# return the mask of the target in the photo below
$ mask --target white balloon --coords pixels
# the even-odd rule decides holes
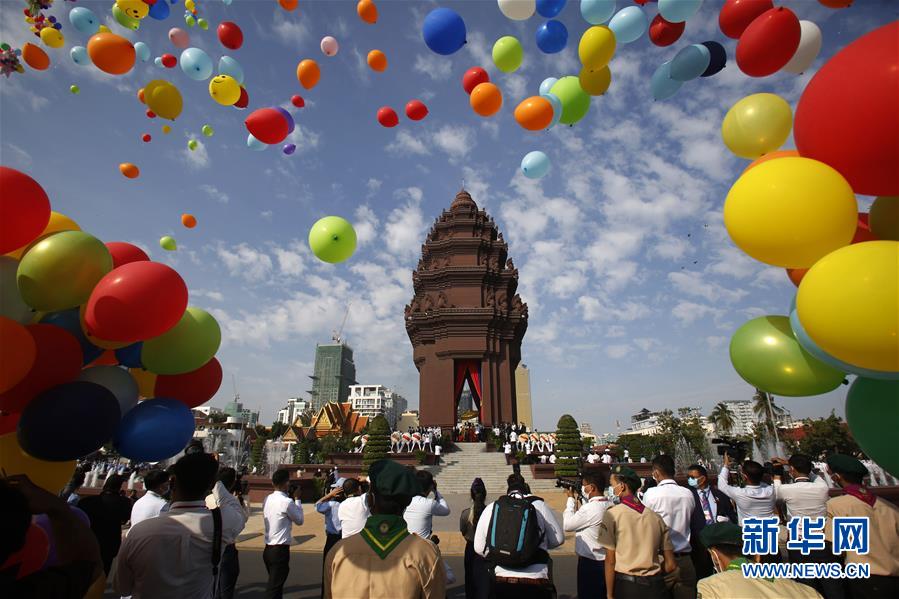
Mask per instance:
[[[801,32],[800,43],[795,53],[788,63],[782,69],[794,74],[800,74],[809,68],[817,57],[821,49],[823,43],[821,30],[816,24],[810,21],[800,20]]]
[[[339,45],[337,41],[334,37],[330,36],[326,36],[321,40],[320,45],[321,51],[327,56],[331,57],[337,54],[339,49]]]
[[[532,16],[536,9],[536,0],[496,0],[499,8],[503,15],[512,20],[526,20]]]

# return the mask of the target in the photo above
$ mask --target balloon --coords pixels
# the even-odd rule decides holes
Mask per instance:
[[[166,53],[162,55],[161,59],[162,65],[166,68],[174,68],[177,64],[177,59],[174,55]]]
[[[376,5],[372,0],[359,0],[356,7],[359,18],[364,22],[370,24],[374,24],[377,22],[378,12]]]
[[[163,125],[162,128],[163,133],[166,134],[170,133],[171,131],[171,127],[168,125]]]
[[[286,155],[292,155],[296,150],[296,145],[292,143],[288,143],[290,144],[285,144],[282,148],[282,152]]]
[[[649,25],[649,37],[651,42],[656,46],[665,47],[671,45],[679,40],[684,31],[686,23],[684,21],[672,23],[664,19],[661,14],[657,14]]]
[[[130,71],[135,63],[136,53],[133,45],[125,38],[109,32],[94,34],[89,40],[87,46],[88,53],[93,64],[102,71],[114,75],[121,75]]]
[[[536,5],[537,13],[546,18],[552,18],[558,15],[562,10],[566,4],[566,0],[537,0]]]
[[[178,89],[172,84],[164,80],[153,80],[144,87],[144,96],[147,106],[156,114],[163,118],[174,120],[180,115],[183,108],[183,102],[182,97]]]
[[[119,8],[124,13],[131,18],[139,21],[145,18],[149,12],[149,3],[142,0],[116,0],[115,6]]]
[[[377,72],[383,72],[388,66],[386,55],[381,50],[371,50],[367,56],[367,65],[373,70]]]
[[[170,15],[170,8],[167,2],[163,0],[158,0],[149,7],[149,16],[156,20],[165,20]]]
[[[895,165],[899,163],[899,143],[895,133],[899,128],[899,114],[896,110],[896,91],[899,87],[899,56],[896,51],[896,40],[899,36],[899,22],[892,22],[857,39],[837,53],[820,68],[805,88],[796,110],[795,139],[800,154],[826,163],[838,170],[849,182],[856,193],[867,195],[899,195],[899,181]]]
[[[150,372],[140,367],[133,367],[128,370],[133,378],[134,378],[138,385],[140,398],[150,398],[154,396],[154,390],[156,381],[158,377],[155,373]]]
[[[220,42],[225,48],[232,50],[237,50],[243,45],[243,33],[239,26],[235,23],[229,21],[225,21],[220,23],[217,29],[217,35]]]
[[[98,384],[111,392],[118,402],[121,415],[125,414],[136,406],[138,401],[138,387],[137,383],[128,371],[117,366],[96,366],[83,370],[77,380]]]
[[[550,93],[552,86],[559,80],[553,77],[549,77],[542,81],[539,87],[538,93],[542,96]]]
[[[429,49],[438,54],[449,55],[460,49],[466,42],[466,27],[464,22],[457,12],[448,8],[435,8],[425,18],[423,24],[423,38]],[[531,7],[534,1],[530,1]]]
[[[134,45],[137,59],[138,58],[143,62],[149,60],[150,55],[150,51],[149,47],[143,42],[136,42]]]
[[[408,102],[405,107],[405,112],[408,119],[415,121],[419,121],[425,118],[429,112],[427,106],[419,100],[415,99]]]
[[[597,70],[590,70],[584,67],[579,74],[579,82],[583,90],[591,96],[598,96],[604,94],[608,89],[611,83],[611,73],[609,67],[605,66]]]
[[[558,97],[551,93],[541,94],[542,97],[549,101],[553,109],[553,117],[547,129],[550,129],[556,125],[557,125],[562,115],[563,107],[561,102]]]
[[[218,390],[221,384],[223,375],[221,366],[216,358],[212,358],[210,361],[195,371],[177,375],[159,375],[156,380],[154,393],[160,397],[165,397],[178,400],[192,408],[199,406],[210,400]]]
[[[808,269],[785,269],[791,282],[798,288],[802,279],[808,271]]]
[[[592,70],[599,70],[606,66],[614,55],[616,47],[615,35],[607,26],[593,26],[586,30],[580,40],[578,48],[578,55],[583,66]]]
[[[611,18],[615,11],[615,0],[581,0],[580,9],[582,17],[589,23],[593,25],[598,25],[606,22]]]
[[[398,117],[395,111],[390,106],[383,106],[377,110],[377,121],[384,127],[390,128],[396,126],[398,123]]]
[[[24,62],[33,69],[41,71],[46,70],[50,65],[50,61],[49,57],[43,49],[33,44],[26,42],[23,46],[21,56]]]
[[[54,48],[61,48],[64,44],[64,38],[60,31],[52,27],[46,27],[40,30],[40,38],[43,43],[49,47]]]
[[[728,193],[724,207],[725,225],[731,238],[738,247],[755,259],[765,263],[787,268],[808,268],[829,253],[850,243],[855,231],[858,217],[856,200],[851,188],[839,173],[825,164],[811,159],[786,157],[766,162],[741,175]]]
[[[214,130],[210,125],[206,124],[204,124],[201,128],[201,132],[204,136],[209,137],[213,136],[214,134]]]
[[[792,114],[789,104],[778,95],[767,93],[760,93],[744,97],[733,105],[726,114],[721,127],[722,138],[729,149],[738,156],[753,159],[775,150],[784,144],[789,136],[792,125]]]
[[[16,276],[18,265],[18,261],[12,257],[0,256],[0,315],[21,324],[26,324],[32,321],[35,312],[21,299],[16,282]]]
[[[209,95],[219,104],[225,106],[232,106],[241,98],[241,89],[240,85],[236,79],[228,75],[218,75],[209,81]]]
[[[289,133],[289,124],[283,116],[283,114],[274,108],[262,108],[252,112],[245,121],[246,128],[255,138],[266,144],[277,144],[283,141]]]
[[[818,0],[820,4],[829,8],[837,9],[850,7],[853,1],[854,0]]]
[[[652,95],[655,100],[664,100],[674,95],[684,83],[671,78],[670,74],[671,60],[660,65],[653,74],[650,81],[650,87]]]
[[[51,215],[49,198],[39,183],[23,172],[0,165],[0,254],[4,254],[20,248],[36,239],[47,226]]]
[[[561,52],[566,47],[568,39],[568,31],[564,24],[557,20],[550,20],[541,25],[536,32],[536,42],[539,49],[545,53],[550,54]]]
[[[240,92],[240,96],[238,100],[232,106],[239,109],[244,109],[248,106],[249,100],[248,94],[245,88],[241,87]]]
[[[870,230],[878,239],[887,240],[899,241],[899,197],[895,196],[880,196],[873,201],[869,213]]]
[[[278,0],[280,6],[286,11],[291,12],[296,9],[298,4],[298,0]]]
[[[122,419],[121,425],[114,441],[115,448],[122,456],[135,461],[157,461],[169,458],[180,452],[191,440],[194,430],[194,419],[191,410],[183,403],[173,399],[163,398],[155,398],[142,401]]]
[[[184,213],[186,214],[182,214],[181,219],[182,225],[190,229],[196,227],[197,221],[196,217],[190,214]]]
[[[350,258],[356,249],[357,237],[352,225],[346,220],[337,216],[327,216],[317,221],[310,230],[308,238],[309,245],[316,257],[325,262],[334,263],[342,262]]]
[[[105,245],[109,251],[113,261],[113,268],[117,268],[125,264],[138,261],[148,261],[149,257],[142,249],[132,244],[124,242],[107,242]]]
[[[549,158],[541,151],[531,151],[523,157],[521,164],[521,170],[526,177],[533,179],[539,179],[547,174],[551,166]]]
[[[736,49],[736,59],[738,67],[746,74],[753,77],[762,77],[773,74],[785,66],[795,54],[800,42],[801,27],[795,13],[784,7],[777,7],[767,11],[751,22],[740,37]]]
[[[747,27],[759,16],[773,8],[773,0],[726,0],[719,13],[719,27],[726,36],[735,39],[739,39]]]
[[[171,267],[157,262],[136,261],[114,269],[99,281],[91,294],[86,306],[85,321],[89,335],[111,341],[131,343],[161,335],[178,323],[188,303],[187,287],[180,275]]]
[[[268,145],[255,138],[252,134],[248,134],[247,142],[247,147],[255,151],[261,151],[266,149]]]
[[[614,15],[609,23],[609,27],[615,35],[616,41],[625,44],[633,42],[640,38],[647,29],[648,25],[648,19],[644,11],[638,6],[629,6],[620,10]]]
[[[187,48],[181,54],[179,62],[182,70],[187,76],[196,81],[204,81],[212,75],[213,69],[211,58],[202,50],[198,48]]]
[[[523,57],[523,49],[519,41],[514,36],[505,36],[498,39],[495,43],[492,50],[492,56],[495,66],[500,70],[507,73],[513,72],[520,67]]]
[[[82,7],[75,7],[70,10],[68,16],[71,23],[77,31],[83,34],[92,34],[96,32],[99,25],[99,20],[96,16],[90,9]]]
[[[37,350],[35,340],[27,328],[5,316],[0,316],[0,338],[4,339],[0,347],[0,393],[5,393],[25,379],[32,367],[36,358]]]
[[[188,307],[177,325],[159,337],[144,341],[141,356],[141,360],[146,369],[157,374],[179,374],[195,370],[210,360],[218,349],[221,339],[221,332],[218,324],[212,316],[200,308]]]
[[[6,476],[26,474],[32,483],[55,495],[61,491],[73,474],[76,465],[76,461],[52,462],[38,459],[25,452],[20,446],[15,431],[0,436],[0,468]]]
[[[318,82],[320,78],[320,70],[317,62],[311,59],[304,59],[298,63],[297,69],[296,71],[299,82],[305,89],[312,89]]]
[[[135,31],[140,28],[140,21],[131,17],[123,11],[116,5],[113,5],[112,12],[114,18],[118,24],[125,28]]]
[[[63,214],[51,210],[49,220],[41,233],[27,244],[11,252],[7,253],[7,255],[18,260],[22,257],[32,244],[45,237],[57,232],[74,230],[81,231],[80,226],[70,218]]]
[[[320,41],[320,46],[322,53],[329,57],[333,57],[338,53],[339,49],[339,45],[337,41],[334,37],[330,36],[326,36]]]
[[[173,237],[169,236],[164,236],[159,239],[159,244],[161,248],[167,251],[174,251],[177,249],[177,245],[176,241]]]
[[[227,75],[233,78],[242,86],[244,82],[244,72],[240,64],[233,58],[229,56],[222,56],[219,61],[218,66],[219,73],[223,75]]]
[[[526,20],[534,14],[536,8],[536,4],[535,0],[498,0],[497,3],[499,8],[503,15],[512,20]]]
[[[169,39],[174,46],[178,48],[185,49],[190,45],[190,38],[189,33],[179,28],[172,28],[168,33]]]
[[[45,528],[40,525],[39,517],[46,519],[46,515],[42,514],[38,516],[34,516],[25,531],[23,546],[12,554],[0,565],[0,569],[4,570],[8,569],[15,573],[15,579],[17,580],[39,571],[43,568],[49,566],[52,530],[48,520]]]
[[[284,109],[279,106],[275,106],[274,109],[280,113],[288,125],[288,135],[294,132],[295,126],[295,122],[292,116],[288,111]]]
[[[548,99],[538,96],[533,96],[524,100],[515,108],[514,115],[516,122],[524,129],[533,131],[545,129],[549,125],[553,118],[553,107]]]
[[[810,21],[800,20],[800,26],[801,32],[799,45],[795,53],[788,63],[782,69],[794,74],[801,74],[810,67],[819,54],[823,42],[820,28],[814,23]]]
[[[80,89],[79,86],[75,85],[71,85],[69,89],[71,93],[76,95],[80,93]]]
[[[701,77],[707,77],[715,75],[719,72],[726,66],[727,56],[724,48],[719,42],[713,41],[701,42],[710,52],[710,60],[709,65],[705,71],[701,74]]]
[[[140,171],[138,167],[132,163],[120,163],[119,169],[123,176],[127,178],[132,179],[139,177]]]
[[[563,111],[560,120],[561,123],[570,125],[575,123],[582,119],[587,113],[590,107],[590,96],[581,87],[578,77],[570,76],[565,76],[555,83],[551,89],[551,93],[559,98],[563,107]]]
[[[767,161],[779,158],[788,157],[798,157],[799,153],[794,150],[780,150],[771,152],[765,154],[756,159],[745,168],[743,172],[745,172]]]
[[[896,400],[899,395],[899,381],[882,381],[857,378],[850,387],[846,400],[846,419],[853,437],[865,454],[893,476],[899,476],[899,453],[895,448],[895,438],[899,417],[899,404]]]
[[[20,418],[17,431],[18,442],[24,451],[39,459],[58,462],[76,459],[90,454],[97,450],[114,435],[119,426],[121,415],[118,402],[112,392],[97,383],[74,381],[55,386],[41,393],[26,406]]]
[[[77,339],[65,329],[47,324],[32,324],[25,327],[33,341],[35,349],[34,359],[28,372],[18,383],[0,395],[0,410],[15,413],[20,412],[39,393],[53,386],[73,380],[77,377],[83,364],[83,355],[81,347]],[[29,348],[23,347],[24,352]]]
[[[78,342],[80,346],[82,355],[82,365],[88,364],[94,361],[103,353],[103,349],[95,345],[89,340],[82,327],[79,307],[72,309],[49,313],[43,316],[40,321],[41,324],[52,325],[63,329],[73,336]]]
[[[733,335],[730,345],[730,359],[737,373],[751,385],[772,394],[791,397],[817,395],[833,390],[841,384],[844,378],[843,373],[819,361],[803,350],[793,336],[788,316],[763,316],[746,322]]]
[[[485,83],[491,81],[488,74],[482,67],[472,67],[465,72],[462,79],[462,86],[466,93],[470,95],[475,87],[481,83]]]
[[[129,368],[142,368],[142,364],[140,360],[140,353],[142,349],[142,342],[138,342],[115,350],[114,351],[118,363]]]
[[[684,82],[700,77],[706,71],[710,64],[711,58],[711,54],[708,48],[702,44],[695,44],[685,47],[680,50],[671,61],[670,72],[671,79]]]
[[[486,117],[491,116],[499,111],[502,105],[503,98],[500,90],[495,84],[488,82],[477,84],[470,94],[470,104],[473,110],[481,116]]]
[[[683,22],[694,16],[702,4],[702,0],[658,0],[659,14],[666,20],[672,23]]]
[[[303,98],[301,96],[297,95],[293,95],[291,99],[291,103],[297,108],[301,108],[305,106],[305,102]]]

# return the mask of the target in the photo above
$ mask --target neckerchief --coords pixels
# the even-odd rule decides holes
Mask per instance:
[[[645,506],[637,498],[632,495],[628,495],[626,496],[621,496],[619,497],[621,504],[626,506],[636,511],[641,514],[644,512]]]
[[[877,497],[874,495],[863,486],[854,484],[846,484],[843,488],[844,492],[864,502],[873,508]]]
[[[738,557],[731,561],[727,566],[726,571],[737,570],[742,570],[741,565],[747,563],[749,563],[747,559],[742,557]],[[774,582],[774,578],[762,578],[769,582]]]
[[[386,558],[409,534],[405,520],[401,516],[389,515],[373,515],[367,519],[366,524],[361,533],[363,539],[382,560]]]

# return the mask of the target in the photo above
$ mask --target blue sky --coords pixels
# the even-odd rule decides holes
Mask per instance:
[[[285,157],[277,147],[254,153],[245,147],[247,112],[217,105],[207,94],[207,83],[142,62],[124,77],[112,77],[69,60],[68,49],[87,42],[64,15],[73,6],[86,6],[109,20],[112,31],[149,44],[153,56],[181,53],[166,39],[170,27],[184,27],[179,6],[165,22],[145,19],[139,32],[126,32],[110,19],[110,2],[57,0],[50,12],[62,21],[66,49],[48,50],[53,66],[0,81],[0,151],[3,164],[27,171],[44,185],[53,205],[100,239],[135,242],[179,271],[191,289],[191,303],[212,311],[222,326],[224,339],[219,354],[227,379],[213,403],[222,406],[232,395],[230,377],[235,374],[243,401],[269,422],[288,397],[307,394],[316,342],[327,342],[351,303],[344,334],[354,349],[359,382],[389,384],[417,404],[418,380],[403,322],[403,306],[412,298],[411,274],[430,223],[451,201],[463,181],[472,195],[498,222],[520,274],[520,293],[531,309],[522,355],[531,370],[536,425],[551,428],[564,410],[606,432],[643,407],[661,409],[751,397],[753,391],[731,368],[726,347],[734,330],[752,316],[786,313],[794,290],[782,270],[766,267],[737,251],[724,232],[721,210],[727,190],[747,162],[730,155],[719,137],[720,122],[728,107],[748,93],[775,92],[795,105],[813,71],[751,80],[733,62],[734,43],[717,30],[718,1],[707,0],[676,45],[658,49],[645,38],[619,47],[611,63],[612,86],[578,125],[534,133],[519,128],[511,113],[519,101],[536,93],[541,80],[579,72],[575,43],[588,25],[572,0],[559,16],[569,29],[569,47],[555,56],[540,53],[533,37],[542,17],[513,23],[491,2],[379,2],[379,24],[367,26],[356,17],[355,2],[301,2],[297,11],[286,14],[274,0],[198,1],[210,30],[189,29],[192,44],[212,56],[232,55],[244,68],[251,109],[278,104],[295,112],[297,153]],[[814,68],[858,36],[898,17],[896,3],[874,0],[835,12],[809,0],[779,2],[822,28],[825,43]],[[648,85],[651,72],[685,45],[708,40],[724,42],[730,63],[718,76],[689,82],[670,101],[653,102]],[[352,260],[334,267],[315,260],[305,242],[311,223],[328,214],[343,215],[355,224],[361,245]],[[430,53],[420,36],[423,17],[437,5],[455,8],[467,23],[468,45],[449,58]],[[186,107],[168,136],[161,133],[162,120],[147,120],[136,90],[155,78],[169,78],[183,93]],[[459,79],[470,66],[483,66],[505,94],[502,111],[488,120],[473,114]],[[843,413],[844,387],[824,396],[780,400],[798,417]],[[490,47],[502,35],[517,35],[526,51],[518,72],[504,75],[491,64]],[[34,39],[21,17],[21,2],[1,0],[0,39],[17,47]],[[523,155],[539,148],[554,162],[551,172],[539,182],[526,179],[517,169]],[[294,71],[303,57],[318,60],[323,78],[312,91],[301,90]],[[245,34],[244,47],[225,51],[214,32],[222,20],[236,21]],[[417,123],[403,118],[402,107],[414,97],[427,103],[431,115]],[[374,115],[381,105],[390,105],[402,116],[398,128],[380,128]],[[364,57],[371,48],[385,51],[390,67],[383,74],[368,70]],[[341,43],[337,57],[324,57],[318,41],[331,34]],[[139,180],[127,180],[118,173],[119,162],[133,162],[142,169]],[[167,254],[156,245],[162,235],[174,235],[180,250]],[[183,211],[199,218],[196,230],[180,227]],[[288,99],[299,92],[307,101],[304,110],[293,109]],[[205,123],[216,129],[211,139],[199,133]],[[190,137],[202,143],[195,153],[186,148]]]

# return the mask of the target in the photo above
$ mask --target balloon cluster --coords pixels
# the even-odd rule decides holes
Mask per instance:
[[[61,33],[62,25],[54,16],[45,16],[42,11],[49,10],[52,6],[53,0],[27,0],[27,6],[23,10],[25,21],[30,27],[30,31],[46,45],[52,48],[57,48],[64,45],[64,37]]]
[[[184,16],[184,20],[187,26],[193,28],[191,27],[199,26],[203,30],[208,30],[208,22],[203,18],[199,16],[199,12],[197,6],[197,0],[185,0],[184,4],[185,8]]]
[[[24,73],[24,68],[19,59],[22,54],[22,50],[12,48],[5,42],[0,45],[0,73],[8,78],[13,72]]]
[[[275,145],[284,141],[295,129],[295,122],[290,112],[278,106],[258,109],[250,114],[245,121],[245,125],[248,131],[247,146],[251,149],[259,151],[263,150],[270,145]],[[286,144],[281,150],[286,154],[293,154],[296,148],[295,144]]]
[[[159,461],[177,453],[189,442],[194,429],[191,409],[211,399],[221,383],[222,368],[214,356],[220,344],[220,329],[214,318],[203,309],[188,306],[188,288],[176,270],[150,259],[139,247],[123,242],[102,243],[64,215],[52,211],[45,190],[27,174],[5,167],[0,169],[0,279],[0,422],[0,468],[8,475],[23,473],[54,493],[70,478],[76,459],[93,453],[110,440],[121,456],[137,461]]]

